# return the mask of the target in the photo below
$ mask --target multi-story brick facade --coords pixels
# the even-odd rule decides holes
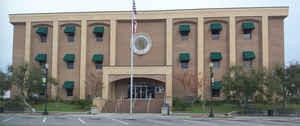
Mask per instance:
[[[269,69],[278,64],[284,64],[284,18],[288,16],[288,7],[271,7],[269,8],[239,8],[217,9],[182,10],[150,11],[140,11],[137,15],[138,22],[137,33],[140,37],[136,41],[136,51],[134,55],[135,90],[136,104],[136,111],[146,111],[143,102],[149,102],[150,96],[154,105],[149,109],[154,112],[159,111],[159,107],[165,102],[171,104],[173,97],[183,98],[188,95],[196,95],[184,90],[183,85],[175,78],[185,72],[190,72],[199,78],[201,85],[209,85],[209,64],[213,62],[216,81],[220,81],[227,68],[234,65],[244,65],[248,67],[260,68],[264,67]],[[115,111],[112,106],[121,100],[124,105],[118,109],[122,111],[128,111],[128,104],[131,28],[131,12],[115,12],[58,13],[32,14],[10,14],[10,21],[14,26],[13,59],[13,67],[26,62],[35,64],[42,63],[49,63],[49,73],[58,80],[59,85],[48,87],[51,98],[59,97],[66,100],[77,97],[81,99],[100,97],[103,104],[103,111]],[[207,99],[210,86],[202,86],[198,90],[198,95]]]

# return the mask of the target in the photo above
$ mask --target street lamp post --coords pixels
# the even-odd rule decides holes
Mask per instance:
[[[214,76],[212,68],[213,68],[213,64],[211,62],[209,66],[210,70],[210,95],[211,93],[210,102],[210,112],[209,116],[210,118],[214,118],[215,116],[213,112],[213,98],[212,87],[214,80]]]
[[[43,115],[48,115],[47,108],[48,97],[47,90],[47,85],[48,71],[48,64],[45,64],[44,70],[43,73],[44,71],[42,81],[43,81],[44,91],[46,99],[46,102],[45,102]]]

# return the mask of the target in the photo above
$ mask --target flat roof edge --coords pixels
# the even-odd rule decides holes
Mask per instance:
[[[175,11],[185,11],[202,10],[222,10],[239,9],[248,9],[263,8],[267,8],[265,9],[272,8],[276,8],[281,9],[279,8],[285,9],[289,9],[289,6],[272,6],[268,7],[240,7],[224,8],[207,8],[185,9],[175,9],[159,10],[136,10],[139,12],[158,12]],[[121,13],[130,12],[132,11],[88,11],[84,12],[85,11],[81,12],[59,12],[43,13],[21,13],[9,14],[9,16],[20,15],[30,15],[43,14],[47,15],[48,14],[78,14],[83,13],[81,14],[90,13],[113,13],[117,12]]]

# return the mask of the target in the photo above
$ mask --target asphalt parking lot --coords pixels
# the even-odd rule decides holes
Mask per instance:
[[[0,126],[86,126],[128,126],[181,126],[185,125],[192,126],[300,126],[300,119],[295,117],[291,118],[281,117],[268,118],[262,117],[264,118],[256,117],[239,117],[223,119],[200,119],[190,118],[186,116],[161,116],[158,114],[137,114],[134,116],[134,120],[129,119],[130,117],[126,114],[102,114],[90,116],[91,115],[58,115],[54,116],[54,115],[47,116],[35,115],[13,114],[0,114]]]

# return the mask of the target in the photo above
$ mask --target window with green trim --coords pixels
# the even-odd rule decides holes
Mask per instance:
[[[247,40],[251,40],[252,38],[252,32],[249,32],[245,33],[244,31],[243,38]]]
[[[47,42],[47,35],[42,35],[44,34],[38,36],[40,36],[40,42],[45,43]]]
[[[69,69],[73,69],[74,68],[75,56],[74,54],[65,54],[65,55],[63,59],[66,63],[67,64],[67,68]]]
[[[67,68],[70,69],[74,69],[74,62],[68,61],[67,64]]]
[[[219,40],[220,38],[220,34],[219,33],[217,34],[212,34],[212,40]]]
[[[243,32],[243,38],[247,40],[251,40],[252,38],[252,32],[255,28],[254,24],[251,22],[245,22],[242,24]]]
[[[220,38],[220,33],[222,29],[222,25],[220,24],[211,24],[211,34],[212,32],[211,36],[212,38],[210,39],[215,40],[219,40]]]
[[[189,38],[188,34],[181,34],[181,40],[188,40]]]
[[[37,56],[36,54],[35,61],[37,61],[42,69],[43,68],[44,68],[47,61],[47,54],[38,54]]]
[[[179,29],[181,36],[181,40],[188,40],[189,39],[190,25],[181,25],[180,24]]]
[[[96,69],[102,69],[103,65],[103,63],[104,55],[102,54],[95,54],[92,59],[93,62],[95,63]]]
[[[95,63],[96,69],[102,69],[103,68],[103,64],[101,63]]]
[[[252,62],[256,57],[254,52],[252,51],[243,51],[243,57],[244,63],[244,67],[249,68],[253,67],[252,66]]]
[[[102,42],[103,40],[103,34],[97,34],[95,35],[96,37],[96,41],[98,42]]]
[[[64,30],[64,32],[65,32],[67,36],[68,42],[74,42],[75,40],[75,35],[76,27],[71,25],[70,26],[66,26]]]
[[[37,28],[36,27],[36,32],[39,36],[40,38],[40,42],[44,43],[47,42],[48,27],[46,26],[41,26]]]
[[[189,67],[188,62],[181,62],[181,68],[183,69],[187,69]]]
[[[93,32],[95,35],[97,43],[98,42],[99,42],[103,41],[104,27],[100,27],[98,26],[94,28]]]
[[[73,88],[66,88],[67,97],[68,96],[73,96]]]
[[[73,43],[75,40],[75,34],[68,34],[67,36],[68,42]]]
[[[181,64],[181,68],[183,69],[187,69],[188,68],[188,64],[190,60],[190,54],[188,53],[180,53],[179,55],[179,59]]]
[[[244,67],[247,68],[252,68],[252,63],[253,65],[252,60],[245,60],[244,63]]]
[[[218,60],[214,60],[216,61],[212,61],[213,67],[213,69],[219,69],[220,67],[220,61]]]
[[[39,62],[39,64],[41,68],[45,68],[46,64],[46,62]]]

